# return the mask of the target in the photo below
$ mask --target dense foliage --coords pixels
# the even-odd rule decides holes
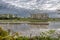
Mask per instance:
[[[55,30],[50,30],[45,32],[41,32],[40,35],[41,36],[37,36],[31,37],[32,36],[28,37],[24,36],[25,37],[21,36],[18,36],[20,35],[16,32],[14,35],[10,35],[8,31],[6,31],[1,28],[0,29],[0,40],[60,40],[60,36],[59,33],[57,37],[53,37],[52,34],[55,34]],[[57,33],[56,32],[56,34],[57,34]],[[16,37],[15,38],[15,36],[16,36]]]

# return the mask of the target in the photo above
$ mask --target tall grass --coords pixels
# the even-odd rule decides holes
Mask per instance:
[[[24,36],[19,36],[19,34],[17,32],[11,35],[10,36],[10,32],[6,31],[1,28],[0,29],[0,40],[60,40],[60,33],[56,32],[55,30],[51,30],[43,32],[41,32],[39,36],[34,36],[30,35],[30,37]]]

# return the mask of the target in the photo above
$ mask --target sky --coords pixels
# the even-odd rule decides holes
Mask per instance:
[[[18,7],[29,9],[36,9],[49,10],[54,10],[59,9],[60,5],[60,0],[2,0],[3,2],[8,3],[10,4],[8,5],[12,5]]]
[[[56,14],[57,11],[56,10],[60,9],[60,0],[0,0],[0,13],[17,13],[17,14],[20,14],[21,16],[26,16],[29,15],[29,13],[35,13],[35,12],[38,13],[38,12],[46,12],[49,13],[51,17],[60,17],[60,15],[59,14]],[[43,10],[43,11],[40,11],[40,10]],[[53,11],[55,14],[53,14]],[[53,15],[52,14],[53,14]]]

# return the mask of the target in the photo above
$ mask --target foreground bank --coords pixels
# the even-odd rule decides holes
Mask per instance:
[[[60,40],[60,33],[58,32],[55,31],[57,30],[51,30],[43,32],[41,32],[39,36],[33,36],[33,38],[31,34],[30,33],[30,37],[24,36],[19,36],[18,32],[16,32],[11,35],[10,36],[10,31],[2,30],[4,29],[0,28],[0,40]]]

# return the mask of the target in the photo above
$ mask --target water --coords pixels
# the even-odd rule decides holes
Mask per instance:
[[[32,35],[37,35],[42,31],[44,31],[50,29],[60,29],[60,22],[49,22],[49,25],[37,25],[25,24],[26,23],[20,24],[12,24],[14,23],[10,24],[6,23],[8,24],[0,24],[0,26],[4,28],[5,30],[10,29],[12,33],[13,32],[18,32],[19,34],[26,35],[30,35],[32,32]]]

